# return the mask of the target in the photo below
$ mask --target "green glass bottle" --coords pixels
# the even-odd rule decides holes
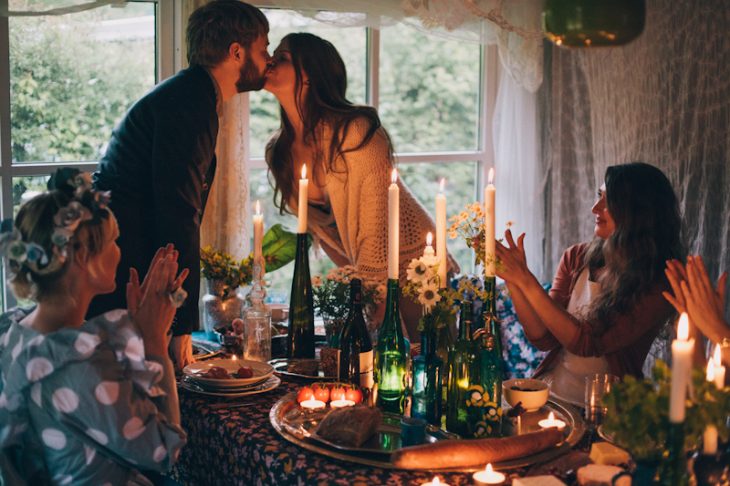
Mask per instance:
[[[401,326],[398,302],[399,298],[399,292],[398,279],[389,279],[387,285],[386,309],[383,323],[378,333],[378,340],[375,352],[375,373],[377,404],[383,411],[399,414],[403,414],[406,382],[406,376],[408,365],[409,353],[407,340],[404,338]]]
[[[465,299],[461,304],[459,324],[459,332],[457,341],[450,347],[448,357],[446,417],[446,427],[448,431],[456,433],[464,437],[471,437],[471,432],[467,407],[468,391],[474,380],[478,375],[474,367],[477,360],[475,345],[471,338],[471,328],[473,320],[473,305],[471,301]]]
[[[442,406],[442,383],[441,372],[443,363],[436,353],[436,341],[434,329],[425,329],[421,334],[421,353],[413,359],[413,375],[411,417],[421,418],[436,426],[441,426]]]
[[[684,427],[684,422],[676,423],[670,421],[667,437],[667,443],[663,453],[659,472],[661,486],[686,486],[689,484],[688,461],[684,446],[684,440],[685,436]]]
[[[350,286],[350,305],[348,315],[340,335],[339,344],[338,371],[338,381],[350,383],[359,387],[363,393],[364,403],[371,403],[372,392],[374,384],[374,370],[373,349],[370,337],[363,314],[362,303],[362,284],[360,279],[352,279]]]
[[[298,233],[295,262],[290,301],[288,334],[287,341],[288,345],[287,354],[288,359],[314,359],[315,355],[314,328],[314,310],[312,289],[308,257],[308,235],[304,233]]]

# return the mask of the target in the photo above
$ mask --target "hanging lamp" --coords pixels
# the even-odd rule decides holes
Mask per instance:
[[[579,47],[614,46],[626,44],[640,35],[644,28],[645,22],[646,9],[644,0],[546,0],[543,11],[543,27],[546,37],[558,46]]]

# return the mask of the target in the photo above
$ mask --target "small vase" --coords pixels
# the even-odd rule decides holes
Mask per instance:
[[[215,332],[230,325],[233,319],[241,317],[244,303],[242,299],[234,289],[227,291],[225,283],[220,280],[207,280],[207,292],[202,299],[204,308],[203,317],[204,329],[209,337],[215,337]]]

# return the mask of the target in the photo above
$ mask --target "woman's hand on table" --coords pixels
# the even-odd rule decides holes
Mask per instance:
[[[507,246],[498,241],[496,243],[496,255],[498,259],[496,270],[497,275],[509,284],[513,284],[522,289],[530,280],[534,278],[527,265],[524,244],[525,233],[522,233],[515,243],[511,230],[505,230],[505,239]]]

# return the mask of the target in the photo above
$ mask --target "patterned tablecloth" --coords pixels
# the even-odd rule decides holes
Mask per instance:
[[[188,441],[173,472],[173,477],[182,484],[189,485],[364,485],[419,485],[432,479],[435,473],[379,469],[335,460],[303,449],[280,437],[269,422],[269,411],[273,404],[288,392],[296,390],[299,384],[283,381],[280,387],[268,393],[231,400],[231,404],[247,404],[234,408],[218,408],[215,404],[226,403],[227,399],[203,396],[180,389],[180,397],[183,426],[188,434]],[[565,477],[566,471],[587,460],[585,452],[571,452],[559,462],[529,470],[512,471],[511,475],[530,475],[550,472]],[[451,485],[473,485],[472,473],[438,473],[440,479]]]

